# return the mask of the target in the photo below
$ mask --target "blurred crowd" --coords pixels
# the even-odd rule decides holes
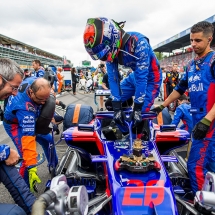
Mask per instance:
[[[165,67],[160,68],[162,69],[162,79],[159,96],[158,95],[158,100],[164,101],[172,92],[174,88],[179,82],[181,78],[182,78],[185,73],[183,69],[177,64],[179,63],[174,63],[171,65],[169,65]]]

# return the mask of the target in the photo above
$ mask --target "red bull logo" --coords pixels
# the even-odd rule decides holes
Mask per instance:
[[[203,90],[203,83],[199,83],[197,84],[191,84],[190,88],[189,86],[189,91],[192,92],[204,91]]]
[[[194,83],[201,80],[201,74],[194,74],[196,75],[192,75],[192,76],[188,78],[188,80],[190,83]]]

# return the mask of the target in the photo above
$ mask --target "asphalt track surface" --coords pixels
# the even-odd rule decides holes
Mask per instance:
[[[92,106],[95,112],[96,112],[97,108],[94,102],[94,93],[88,94],[84,94],[82,90],[75,95],[72,94],[72,92],[66,92],[59,96],[58,99],[65,103],[66,105],[73,104],[86,104]],[[42,182],[42,183],[38,185],[38,188],[39,192],[34,194],[37,196],[37,197],[43,193],[45,188],[46,182],[50,179],[50,175],[47,166],[47,161],[44,162],[44,163],[39,166],[38,167],[38,174]],[[13,199],[12,198],[7,190],[2,183],[1,185],[0,183],[0,203],[14,203]],[[6,133],[3,126],[1,124],[0,127],[0,144],[8,144],[11,148],[16,149],[10,138]],[[63,141],[58,145],[56,147],[59,160],[65,152],[67,147],[66,143]],[[39,144],[37,144],[37,149],[38,153],[42,153],[42,149]],[[55,141],[59,140],[60,136],[61,135],[55,135]],[[62,125],[60,125],[60,131],[62,134]],[[155,104],[157,104],[162,103],[157,101],[157,98]],[[99,101],[99,96],[97,99],[98,103]],[[63,114],[62,110],[61,112],[60,110],[60,114]]]

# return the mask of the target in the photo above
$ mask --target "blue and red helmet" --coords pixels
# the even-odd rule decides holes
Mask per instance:
[[[121,31],[120,29],[114,21],[106,18],[92,18],[87,20],[87,22],[83,37],[84,41],[85,48],[93,60],[112,61],[117,55],[118,54],[122,39],[121,38]]]

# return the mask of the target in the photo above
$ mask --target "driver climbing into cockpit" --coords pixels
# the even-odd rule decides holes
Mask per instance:
[[[141,111],[149,111],[155,99],[159,93],[159,90],[161,82],[161,72],[159,63],[149,43],[149,39],[140,33],[134,32],[125,32],[122,28],[125,22],[118,23],[113,20],[107,18],[103,18],[92,18],[88,19],[84,33],[84,45],[86,50],[92,58],[94,60],[101,60],[106,62],[108,74],[108,79],[112,95],[112,104],[114,112],[114,119],[117,124],[123,125],[124,123],[125,116],[122,109],[122,97],[125,98],[124,101],[128,99],[133,95],[135,95],[133,111],[130,116],[130,119],[134,121],[134,127],[135,127],[142,122]],[[130,67],[134,72],[132,79],[125,83],[123,94],[120,88],[120,82],[118,72],[118,64]],[[134,82],[136,87],[132,83]]]

